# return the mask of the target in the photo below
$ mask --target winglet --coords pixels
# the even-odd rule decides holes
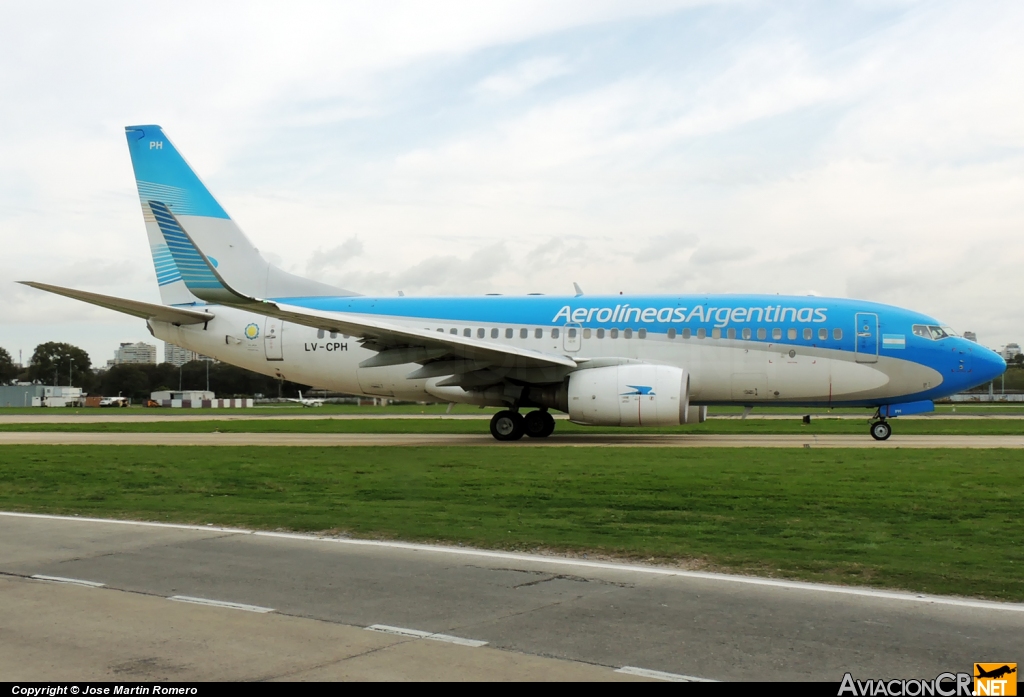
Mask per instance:
[[[579,297],[584,295],[584,293],[580,286],[577,282],[573,282],[573,284],[575,291],[575,297]]]

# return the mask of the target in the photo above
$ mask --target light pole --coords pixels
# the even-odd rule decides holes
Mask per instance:
[[[72,384],[72,377],[73,363],[73,359],[69,359],[69,388]]]

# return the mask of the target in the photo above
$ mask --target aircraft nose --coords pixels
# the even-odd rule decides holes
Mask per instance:
[[[984,381],[989,381],[1003,374],[1007,370],[1007,365],[1004,359],[997,353],[988,349],[983,349],[976,354],[976,362],[975,371],[981,373],[984,377]],[[980,367],[977,363],[981,363]]]

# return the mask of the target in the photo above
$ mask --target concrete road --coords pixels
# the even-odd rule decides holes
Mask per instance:
[[[839,680],[846,670],[858,677],[933,677],[943,671],[967,671],[975,661],[1016,659],[1024,648],[1024,606],[701,573],[660,567],[631,566],[591,560],[207,528],[0,514],[0,672],[8,679],[45,679],[91,675],[120,679],[397,678],[528,678],[609,679],[622,667],[718,680]],[[214,607],[167,600],[177,595],[250,607]],[[94,588],[30,579],[37,574],[106,585]],[[372,625],[388,625],[396,635],[364,630]]]
[[[473,446],[506,447],[608,446],[613,447],[730,447],[738,448],[761,447],[790,448],[911,448],[920,449],[949,448],[1024,448],[1024,435],[895,435],[883,442],[875,441],[868,435],[733,434],[640,434],[625,432],[618,434],[557,434],[545,439],[524,438],[515,442],[494,441],[482,424],[480,434],[368,434],[346,433],[143,433],[49,432],[0,432],[0,445],[26,444],[81,445],[188,445],[246,447],[253,446]]]
[[[11,424],[78,424],[241,421],[380,420],[451,420],[488,421],[494,412],[482,412],[478,414],[460,414],[368,413],[335,414],[319,412],[315,410],[297,412],[296,414],[253,414],[221,413],[216,410],[158,410],[143,413],[103,412],[72,413],[51,409],[39,414],[0,414],[0,425]],[[1024,413],[988,414],[933,414],[899,417],[900,421],[911,420],[969,421],[1024,420]],[[710,420],[800,420],[801,413],[761,413],[744,416],[739,413],[709,415]],[[807,410],[814,418],[862,421],[867,424],[871,414],[867,409],[861,414],[823,414]],[[556,420],[568,420],[568,414],[552,414]]]

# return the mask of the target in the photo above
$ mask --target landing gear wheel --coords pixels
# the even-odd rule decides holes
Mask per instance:
[[[490,430],[493,437],[500,441],[513,441],[521,439],[524,434],[524,418],[518,413],[506,410],[504,410],[495,414],[492,418],[490,424]]]
[[[885,421],[875,421],[870,428],[870,434],[875,440],[882,441],[887,440],[890,436],[892,432],[891,426]]]
[[[548,412],[539,410],[528,413],[524,418],[524,424],[525,434],[530,437],[537,438],[544,438],[550,436],[555,428],[555,422],[552,416]]]

